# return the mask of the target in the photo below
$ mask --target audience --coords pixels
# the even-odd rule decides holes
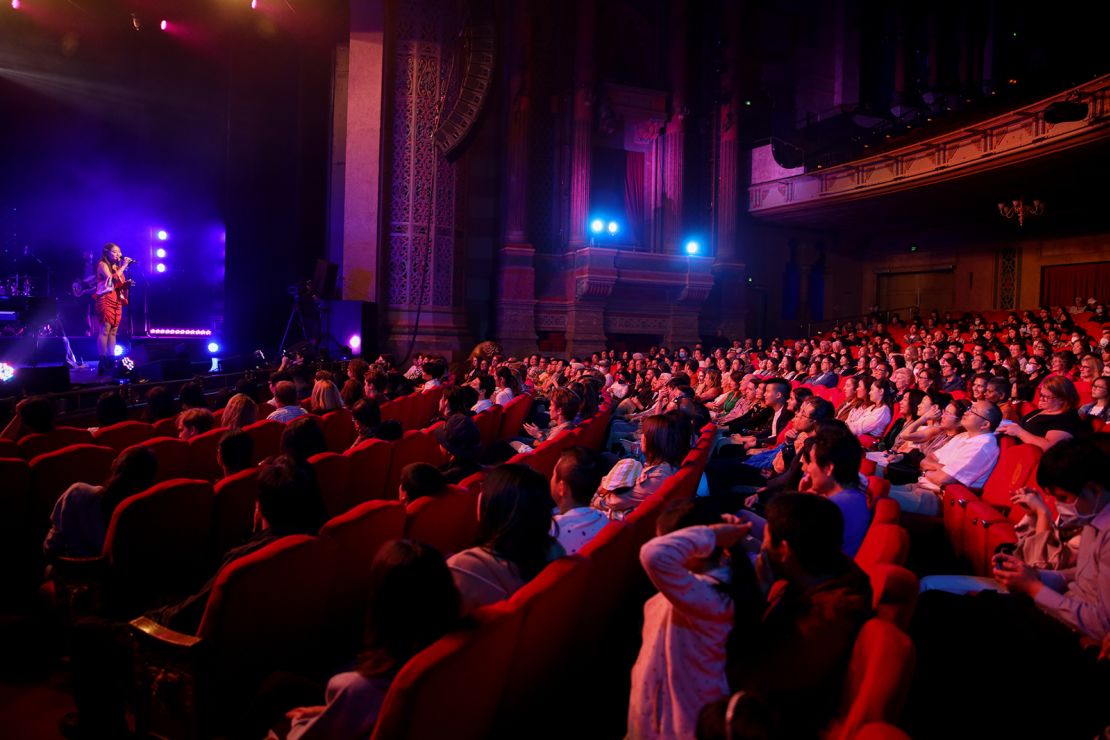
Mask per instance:
[[[221,468],[224,478],[252,467],[254,452],[254,440],[249,434],[239,429],[231,429],[222,435],[217,450],[217,461]]]
[[[679,467],[689,448],[689,436],[685,434],[676,420],[665,415],[654,415],[646,418],[643,422],[640,444],[644,466],[633,488],[626,493],[598,491],[602,494],[594,503],[613,518],[621,519],[656,491]]]
[[[267,419],[286,423],[307,413],[299,404],[296,386],[292,381],[281,381],[276,384],[272,401],[276,407],[275,411],[268,415]]]
[[[441,466],[440,470],[448,484],[456,484],[483,469],[479,461],[481,453],[481,439],[480,432],[472,418],[463,414],[457,414],[448,418],[444,424],[433,432],[446,457],[446,462]]]
[[[1068,378],[1061,375],[1053,375],[1044,379],[1039,388],[1038,410],[1030,413],[1022,418],[1020,424],[1006,424],[999,430],[1005,434],[1015,437],[1024,443],[1031,444],[1046,450],[1061,441],[1085,434],[1089,428],[1078,414],[1079,399],[1074,385]]]
[[[194,437],[209,431],[215,427],[216,421],[212,412],[206,408],[198,407],[190,407],[180,413],[177,418],[178,437],[186,441]]]
[[[595,452],[579,447],[564,450],[554,468],[551,483],[551,494],[558,511],[554,518],[553,533],[568,556],[572,555],[591,541],[609,521],[608,517],[598,509],[591,507],[591,502],[601,483],[601,464]]]
[[[241,429],[256,422],[258,405],[252,398],[243,393],[237,393],[230,398],[223,411],[221,418],[221,425],[233,430]]]
[[[97,426],[89,431],[110,426],[128,420],[129,412],[127,403],[118,391],[106,391],[98,397],[96,408],[96,416]]]
[[[422,498],[443,494],[449,484],[442,473],[435,467],[426,463],[413,463],[404,467],[401,472],[398,495],[398,500],[403,504],[408,505]]]

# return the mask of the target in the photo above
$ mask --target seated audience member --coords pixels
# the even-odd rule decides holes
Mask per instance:
[[[665,415],[654,415],[646,418],[643,423],[640,442],[645,467],[632,490],[625,494],[611,494],[600,497],[596,504],[611,517],[621,519],[661,487],[666,480],[677,471],[689,449],[689,439],[677,421]]]
[[[441,466],[440,470],[448,484],[456,484],[473,474],[483,470],[479,460],[481,453],[481,440],[480,433],[473,419],[463,414],[457,414],[448,418],[442,427],[435,428],[434,435],[447,456],[447,461]]]
[[[1110,633],[1110,459],[1105,451],[1106,434],[1091,438],[1063,440],[1046,451],[1038,464],[1036,481],[1044,491],[1056,499],[1059,512],[1082,528],[1074,567],[1061,571],[1035,569],[1016,555],[995,554],[993,576],[1005,593],[985,591],[968,596],[931,590],[920,595],[910,632],[917,646],[918,663],[906,718],[915,737],[936,736],[951,731],[951,716],[960,716],[960,733],[969,737],[1098,737],[1110,721],[1110,675],[1096,663],[1097,650],[1084,648],[1104,641]],[[1066,711],[1052,711],[1035,701],[1023,711],[1012,711],[1014,679],[1034,679],[1050,675],[1067,676]],[[958,665],[961,683],[977,688],[967,695],[951,691],[952,666]],[[953,630],[955,624],[989,625],[989,629]],[[984,707],[996,707],[997,711],[980,711]]]
[[[237,393],[231,397],[225,407],[221,419],[221,425],[233,430],[241,429],[256,422],[258,405],[251,397],[243,393]]]
[[[835,388],[839,382],[839,378],[833,370],[832,360],[825,356],[820,363],[820,373],[808,381],[810,385],[817,385],[829,388]]]
[[[515,396],[514,388],[517,382],[511,369],[507,367],[503,366],[498,368],[495,374],[495,391],[493,397],[493,404],[504,406]]]
[[[423,381],[423,392],[428,392],[443,385],[442,379],[447,369],[446,364],[441,358],[431,358],[423,363],[421,367],[421,377]]]
[[[363,398],[365,377],[370,368],[369,364],[361,358],[355,358],[348,363],[346,380],[343,384],[340,393],[344,406],[350,407]]]
[[[804,475],[802,485],[804,489],[830,499],[840,508],[844,521],[843,553],[851,557],[855,556],[869,528],[871,517],[866,494],[860,490],[859,474],[862,451],[859,441],[842,422],[832,420],[819,424],[811,444],[807,444],[802,453]]]
[[[1020,421],[1020,415],[1018,409],[1018,405],[1011,400],[1012,385],[1008,379],[1000,377],[993,377],[987,381],[983,395],[984,399],[996,404],[999,408],[1004,420],[1015,421]]]
[[[128,405],[118,391],[107,391],[99,395],[96,406],[96,414],[97,426],[89,431],[110,426],[128,420]]]
[[[484,374],[475,379],[475,386],[478,393],[478,399],[471,409],[475,414],[480,413],[489,409],[494,405],[493,398],[495,391],[495,381],[492,375]]]
[[[278,370],[269,375],[268,384],[271,397],[266,403],[276,409],[278,408],[276,398],[276,393],[277,385],[282,382],[293,382],[293,377],[287,370]]]
[[[884,435],[881,441],[881,449],[891,450],[899,440],[899,436],[904,428],[918,418],[918,409],[925,394],[918,389],[914,388],[903,394],[898,402],[898,417]]]
[[[763,383],[763,407],[769,411],[763,423],[746,429],[744,434],[731,436],[735,444],[724,448],[723,452],[737,446],[741,449],[748,449],[772,443],[793,419],[794,413],[787,408],[790,395],[790,386],[787,381],[780,379],[770,379]],[[729,425],[730,431],[743,422],[737,421]]]
[[[338,388],[332,380],[322,379],[314,383],[310,401],[313,414],[321,415],[342,408],[343,402]]]
[[[439,416],[445,419],[455,414],[463,414],[467,416],[473,416],[472,406],[477,403],[477,392],[470,386],[460,385],[462,386],[450,386],[445,388],[439,402]]]
[[[253,438],[247,433],[239,429],[232,429],[222,434],[217,451],[217,461],[226,477],[252,467],[254,448]]]
[[[16,407],[16,413],[6,427],[0,437],[16,441],[30,434],[43,434],[52,431],[55,427],[55,408],[49,399],[39,396],[34,396],[19,401]]]
[[[292,723],[287,734],[276,732],[270,737],[283,737],[287,740],[329,740],[333,738],[368,738],[371,734],[393,679],[411,657],[460,625],[460,596],[442,556],[429,546],[408,540],[394,540],[382,546],[370,567],[368,601],[373,607],[368,609],[363,648],[355,670],[338,674],[329,679],[324,697],[325,705],[294,708],[285,715]]]
[[[59,557],[95,557],[101,555],[109,523],[116,507],[129,497],[151,487],[156,471],[156,463],[153,453],[146,447],[134,447],[123,452],[115,459],[107,482],[102,486],[79,483],[72,484],[55,503],[50,519],[51,526],[43,545],[47,560]]]
[[[215,416],[206,408],[192,407],[181,412],[177,419],[178,437],[186,441],[194,437],[209,431],[215,427]]]
[[[398,495],[398,500],[403,504],[408,505],[422,498],[442,494],[449,484],[440,471],[432,465],[425,463],[413,463],[404,467],[401,472]]]
[[[203,386],[200,381],[195,380],[184,383],[179,390],[179,400],[182,411],[194,408],[198,408],[209,409],[209,404]]]
[[[1033,444],[1045,451],[1060,441],[1085,434],[1088,430],[1087,424],[1080,419],[1078,411],[1079,399],[1073,383],[1063,375],[1053,375],[1046,378],[1039,387],[1038,409],[1022,418],[1019,424],[1005,424],[999,432],[1015,437],[1024,443]]]
[[[845,669],[858,632],[872,614],[872,594],[869,577],[843,552],[844,526],[840,509],[830,500],[809,494],[783,493],[769,503],[761,550],[756,562],[756,574],[767,602],[737,602],[736,627],[729,633],[726,669],[731,691],[744,691],[767,709],[773,737],[814,737],[829,722],[841,700]],[[725,712],[720,702],[707,711]]]
[[[176,417],[178,410],[176,401],[164,386],[156,386],[149,389],[145,396],[146,406],[142,415],[142,421],[152,424],[163,419]]]
[[[890,496],[898,502],[904,512],[917,513],[933,516],[940,514],[941,487],[951,483],[960,483],[972,489],[981,489],[997,462],[999,450],[994,434],[1001,417],[998,407],[987,401],[980,401],[968,408],[959,421],[962,431],[954,436],[934,453],[930,453],[919,465],[922,473],[915,485],[892,486]]]
[[[581,405],[581,400],[577,394],[568,388],[558,388],[550,394],[550,423],[548,429],[540,429],[537,425],[529,423],[523,426],[524,431],[532,438],[526,443],[533,447],[543,442],[554,437],[561,432],[574,428],[579,409]]]
[[[279,457],[262,464],[259,472],[256,511],[256,531],[248,541],[228,551],[216,572],[200,590],[179,603],[152,611],[148,616],[166,627],[187,634],[195,634],[220,570],[288,534],[316,534],[326,517],[323,503],[314,480],[307,470],[286,457]],[[126,624],[106,623],[102,620],[92,620],[76,625],[71,643],[73,695],[79,713],[62,719],[62,735],[95,738],[123,737],[128,735],[124,714],[128,678],[131,674],[132,658]]]
[[[572,555],[587,544],[609,521],[604,513],[590,506],[591,501],[601,482],[600,462],[596,453],[580,447],[564,450],[554,468],[551,483],[551,494],[558,510],[554,518],[553,534],[568,556]]]
[[[399,423],[391,420],[382,421],[379,402],[373,398],[363,398],[355,403],[351,410],[356,432],[356,438],[350,447],[354,448],[370,439],[378,439],[386,441],[394,441],[401,438],[403,431]]]
[[[493,469],[487,477],[479,499],[478,545],[451,556],[447,562],[462,597],[463,612],[468,613],[479,607],[508,598],[543,569],[546,564],[564,554],[562,548],[551,534],[553,502],[550,495],[549,484],[541,474],[522,464],[506,464]]]
[[[287,456],[299,464],[307,465],[309,458],[315,455],[328,451],[326,439],[320,426],[316,419],[310,418],[299,418],[289,423],[283,431],[280,442],[281,454]]]
[[[658,536],[644,544],[640,551],[640,563],[659,592],[645,603],[641,649],[632,670],[627,736],[634,738],[692,738],[701,707],[727,696],[726,643],[736,623],[735,610],[740,603],[761,601],[755,575],[744,552],[732,550],[751,530],[734,517],[719,515],[705,499],[691,499],[670,503],[657,522]]]
[[[275,411],[268,415],[267,419],[286,423],[307,413],[299,404],[296,386],[292,381],[279,381],[275,387],[272,401],[276,407]]]
[[[1090,382],[1091,402],[1080,407],[1079,412],[1080,417],[1085,420],[1096,420],[1106,423],[1110,423],[1110,378],[1104,377],[1099,377]]]
[[[852,410],[845,421],[853,434],[881,437],[892,417],[891,407],[894,399],[894,388],[888,381],[871,379],[860,383],[856,394],[861,400],[861,404]]]

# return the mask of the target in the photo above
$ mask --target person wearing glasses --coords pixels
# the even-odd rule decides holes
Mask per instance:
[[[1001,413],[997,406],[987,401],[979,401],[968,408],[959,421],[962,430],[936,451],[921,462],[921,475],[915,484],[892,487],[890,496],[898,502],[904,512],[917,513],[936,517],[941,511],[941,489],[945,484],[960,483],[972,489],[981,489],[998,460],[999,450],[994,432],[1001,420]]]
[[[1088,425],[1080,417],[1078,412],[1079,402],[1078,394],[1072,381],[1061,375],[1053,375],[1046,378],[1039,387],[1038,409],[1022,418],[1020,424],[1008,424],[1003,426],[1000,431],[1005,434],[1018,438],[1024,443],[1035,445],[1046,451],[1057,443],[1076,436],[1083,436],[1088,430]]]

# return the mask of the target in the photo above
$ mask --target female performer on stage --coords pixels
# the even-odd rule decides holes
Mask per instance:
[[[121,248],[113,243],[108,243],[104,247],[96,269],[97,285],[95,300],[96,315],[99,324],[98,337],[98,349],[99,355],[98,374],[108,374],[113,366],[117,332],[122,316],[122,308],[129,302],[128,293],[131,282],[124,276],[124,271],[134,260],[122,256]]]

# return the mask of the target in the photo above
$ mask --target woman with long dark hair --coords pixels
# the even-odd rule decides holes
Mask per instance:
[[[122,310],[129,302],[128,289],[131,284],[125,274],[125,270],[134,260],[128,257],[123,257],[121,248],[113,243],[107,243],[102,250],[102,255],[96,266],[96,276],[97,284],[94,302],[98,326],[97,343],[99,359],[98,366],[98,375],[106,374],[113,366],[117,332],[122,318]]]
[[[370,583],[364,647],[355,670],[335,675],[327,684],[326,705],[294,708],[287,715],[293,722],[285,740],[310,740],[318,738],[369,738],[393,679],[410,658],[458,626],[460,622],[460,596],[441,554],[429,546],[408,540],[394,540],[382,546],[370,567]]]
[[[51,515],[51,527],[44,541],[44,550],[48,559],[60,557],[95,557],[101,555],[109,523],[116,508],[126,499],[150,487],[154,481],[156,462],[153,453],[145,447],[133,447],[115,458],[108,481],[102,487],[83,483],[74,483],[57,501]]]
[[[562,548],[551,534],[554,503],[551,497],[548,480],[541,474],[522,464],[505,464],[493,469],[487,477],[479,501],[479,523],[476,546],[455,554],[447,562],[462,596],[465,612],[507,598],[538,574],[548,562],[564,554]]]

